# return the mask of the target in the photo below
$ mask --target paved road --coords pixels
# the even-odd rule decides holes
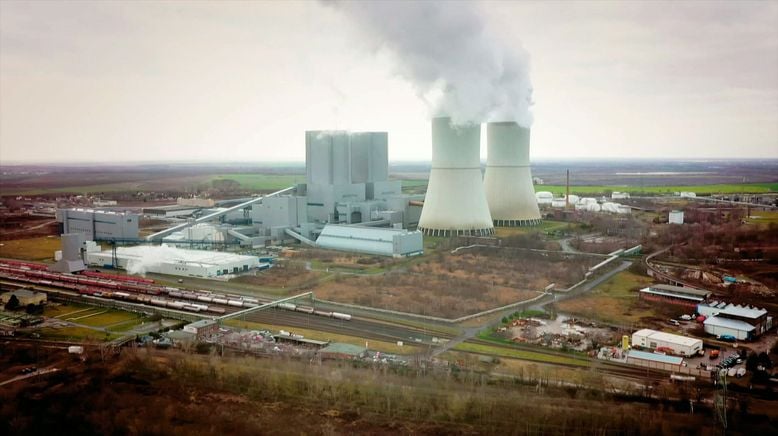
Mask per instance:
[[[619,273],[627,269],[632,265],[632,261],[622,261],[618,267],[595,279],[585,283],[577,288],[566,293],[548,294],[548,298],[544,298],[527,307],[531,309],[541,310],[546,306],[551,303],[574,297],[590,291]],[[524,310],[528,308],[516,307],[494,315],[495,316],[488,322],[481,326],[466,328],[464,332],[459,336],[432,350],[429,356],[434,357],[443,353],[451,349],[457,345],[470,339],[478,335],[481,331],[493,327],[501,322],[502,317],[506,316],[519,310]]]
[[[6,381],[0,382],[0,386],[1,386],[36,376],[56,372],[60,370],[57,368],[44,368],[46,369],[41,369],[31,373],[15,377]]]

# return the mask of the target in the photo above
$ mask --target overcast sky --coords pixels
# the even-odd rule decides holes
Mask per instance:
[[[304,131],[318,129],[388,130],[391,160],[429,160],[429,108],[416,94],[412,85],[400,76],[392,54],[372,46],[342,11],[316,2],[25,2],[0,1],[0,163],[27,161],[287,161],[304,159]],[[532,158],[608,157],[673,158],[778,158],[778,2],[615,2],[477,2],[487,29],[506,46],[527,50],[534,92]]]

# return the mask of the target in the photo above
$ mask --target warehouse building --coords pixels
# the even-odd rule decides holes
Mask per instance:
[[[712,293],[708,291],[687,287],[683,287],[661,284],[656,284],[649,287],[641,289],[639,293],[640,298],[647,301],[660,302],[690,307],[694,308],[699,304],[705,302],[709,298]]]
[[[139,232],[138,222],[140,216],[130,213],[77,208],[73,209],[58,209],[56,213],[57,221],[62,224],[63,233],[80,233],[84,235],[85,240],[101,241],[106,240],[137,239]]]
[[[755,338],[772,328],[773,319],[765,309],[713,301],[708,304],[701,304],[696,308],[699,314],[705,316],[704,326],[706,333],[719,337],[723,335],[732,336],[739,340],[746,340]]]
[[[15,295],[19,303],[19,307],[25,307],[29,305],[35,305],[33,306],[41,305],[47,302],[47,295],[42,292],[37,292],[26,289],[18,289],[13,291],[4,293],[0,297],[0,302],[5,306]]]
[[[208,319],[204,319],[188,324],[182,328],[184,332],[195,334],[193,335],[199,340],[212,336],[217,333],[219,328],[218,323],[214,320]]]
[[[163,245],[159,246],[145,246],[117,247],[115,260],[111,250],[91,252],[86,252],[86,264],[93,266],[122,268],[133,274],[155,273],[206,278],[212,278],[245,272],[261,266],[257,257],[215,251],[195,250],[188,250]]]
[[[647,349],[662,351],[677,355],[686,356],[691,356],[702,353],[703,345],[702,340],[648,329],[642,329],[632,334],[632,346]]]
[[[377,228],[327,224],[324,228],[316,242],[319,247],[345,251],[396,257],[405,257],[423,254],[423,237],[421,231],[410,231],[401,229]]]
[[[626,361],[629,364],[655,369],[670,371],[679,371],[683,365],[683,358],[681,357],[665,355],[634,350],[629,350]]]

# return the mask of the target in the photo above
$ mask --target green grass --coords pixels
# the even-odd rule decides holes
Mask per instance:
[[[235,174],[226,174],[211,176],[208,180],[209,184],[216,180],[233,180],[240,184],[241,188],[253,190],[278,190],[292,186],[298,183],[305,183],[306,177],[304,174],[295,175],[253,174],[247,174],[237,173]]]
[[[614,324],[627,325],[639,322],[642,318],[655,316],[654,311],[649,308],[638,308],[638,293],[631,289],[639,287],[644,287],[654,282],[650,277],[633,273],[629,271],[625,271],[618,274],[583,296],[563,301],[557,304],[558,311],[577,315]]]
[[[757,193],[778,192],[778,183],[753,183],[751,184],[721,184],[699,185],[655,186],[645,186],[611,185],[571,186],[570,189],[571,194],[581,195],[602,194],[607,190],[612,191],[627,192],[633,194],[645,193],[648,194],[672,194],[676,192],[687,191],[694,192],[697,194],[722,194],[745,193]],[[564,195],[566,189],[564,185],[535,185],[535,191],[548,191],[558,195]]]
[[[586,367],[590,366],[589,361],[575,358],[517,349],[510,349],[486,345],[464,342],[454,347],[453,350],[460,351],[478,353],[501,357],[513,358],[517,359],[558,364],[572,365],[577,366]]]
[[[52,328],[48,327],[35,330],[42,336],[40,337],[45,339],[68,340],[90,340],[107,341],[120,338],[123,335],[112,334],[81,327],[72,327]]]
[[[101,309],[96,315],[71,321],[73,322],[94,327],[105,327],[137,319],[141,316],[135,313],[113,310],[103,313],[99,313],[106,309]],[[72,315],[76,318],[87,314],[85,313]],[[73,317],[68,317],[64,318],[69,320]]]

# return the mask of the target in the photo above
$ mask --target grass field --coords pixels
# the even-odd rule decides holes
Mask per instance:
[[[0,257],[24,260],[43,261],[53,261],[55,251],[61,249],[61,243],[58,237],[50,236],[52,237],[43,237],[35,238],[0,241]]]
[[[629,325],[640,322],[641,318],[654,316],[655,314],[650,307],[639,304],[638,293],[632,290],[637,287],[644,287],[654,282],[650,277],[635,274],[629,271],[624,271],[613,277],[584,296],[562,301],[556,305],[558,311],[577,315],[618,325]]]
[[[237,173],[233,174],[223,174],[212,176],[208,180],[209,184],[216,180],[233,180],[239,183],[243,189],[258,190],[278,190],[292,186],[298,183],[305,183],[306,178],[305,174],[294,175],[256,174],[250,174]]]
[[[675,192],[690,191],[699,194],[721,194],[744,193],[757,193],[778,192],[778,183],[747,183],[745,184],[720,184],[698,185],[654,186],[610,185],[574,185],[570,187],[571,194],[581,195],[600,194],[607,190],[611,191],[628,192],[632,194],[644,193],[649,194],[671,194]],[[560,196],[564,195],[566,189],[564,185],[535,185],[535,192],[548,191]],[[402,180],[403,188],[407,190],[417,190],[427,185],[428,181],[423,179]]]
[[[83,327],[65,327],[57,328],[47,327],[36,330],[36,332],[40,334],[42,338],[47,339],[72,340],[89,340],[106,341],[116,339],[123,335],[107,333]]]
[[[761,224],[767,224],[774,223],[778,224],[778,211],[763,211],[752,211],[751,216],[746,221],[750,223]]]
[[[407,346],[400,347],[394,343],[372,340],[351,336],[319,331],[286,326],[275,325],[237,320],[232,319],[225,321],[225,325],[247,329],[258,330],[267,330],[276,331],[281,329],[302,335],[307,339],[345,343],[354,345],[363,346],[368,342],[369,349],[396,354],[407,354],[415,352],[416,348],[412,346]]]
[[[589,367],[589,362],[586,360],[554,355],[544,354],[544,353],[515,349],[510,349],[486,345],[464,342],[454,347],[454,350],[461,351],[479,353],[496,356],[549,363],[562,364],[585,367]]]
[[[627,192],[633,194],[645,193],[648,194],[672,194],[675,192],[687,191],[694,192],[698,194],[721,194],[744,193],[757,193],[778,192],[778,183],[756,183],[752,184],[721,184],[699,185],[659,186],[646,186],[608,185],[576,186],[570,186],[571,194],[581,195],[579,194],[598,194],[603,193],[607,190],[612,191]],[[535,185],[535,191],[548,191],[560,196],[564,194],[566,189],[564,185]]]
[[[104,311],[107,309],[100,309],[93,312],[94,315],[82,318],[79,318],[87,313],[75,314],[62,319],[70,320],[74,317],[81,319],[73,320],[73,322],[94,327],[106,327],[138,319],[142,316],[138,314],[129,312],[113,310]]]
[[[495,227],[495,235],[498,237],[506,237],[534,232],[550,232],[567,229],[573,230],[579,226],[579,224],[561,221],[547,220],[543,220],[540,225],[527,227]]]

